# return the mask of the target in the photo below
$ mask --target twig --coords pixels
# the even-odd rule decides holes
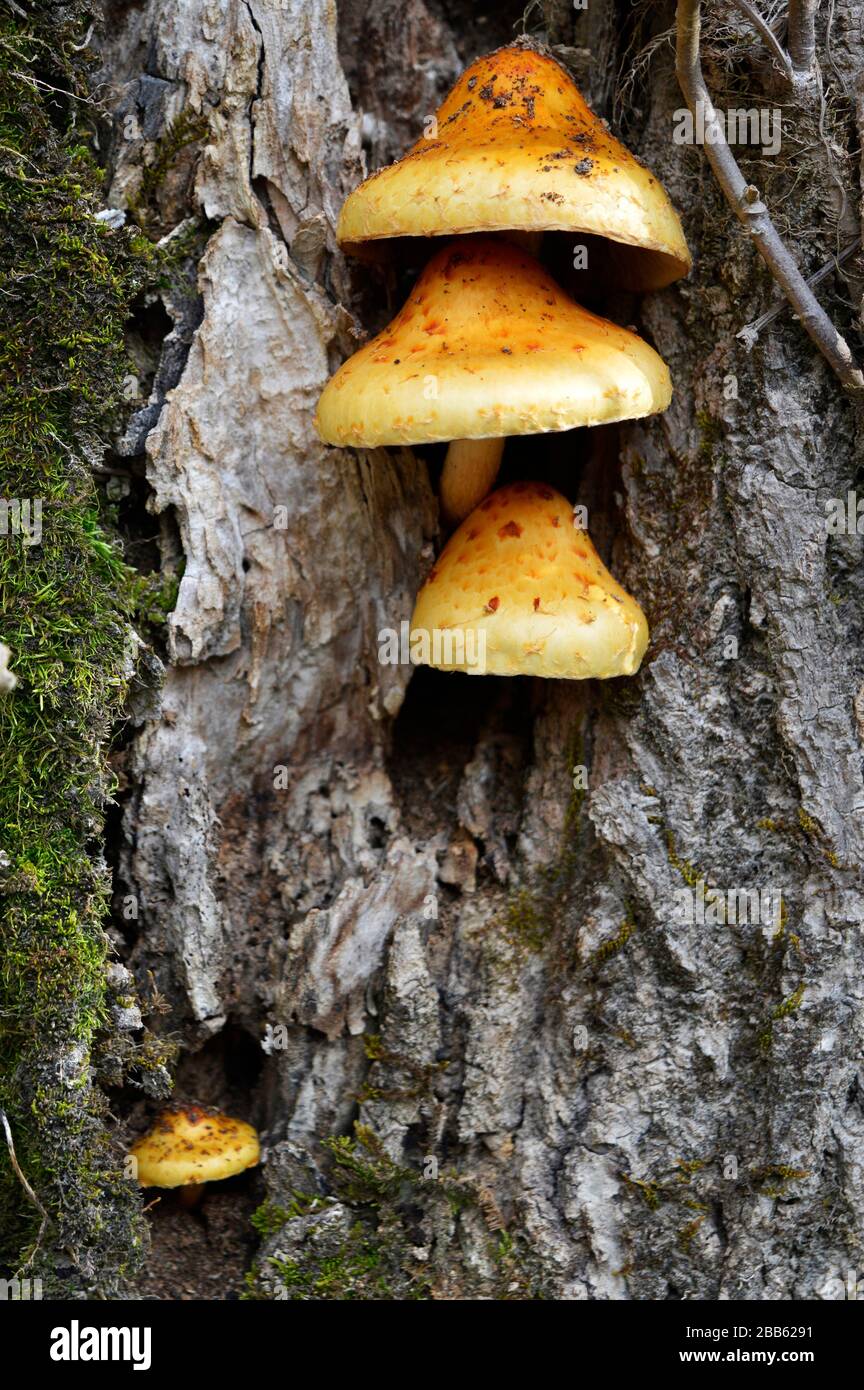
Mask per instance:
[[[10,69],[10,75],[19,79],[35,88],[65,96],[76,102],[82,102],[98,108],[98,103],[90,98],[53,85],[38,78],[29,73]]]
[[[94,24],[91,23],[83,41],[79,44],[72,44],[71,47],[73,52],[80,52],[88,47],[94,31]]]
[[[792,63],[790,57],[784,49],[768,24],[762,16],[748,0],[731,0],[737,9],[748,18],[751,23],[761,36],[766,46],[779,62],[787,78],[791,81],[792,75]]]
[[[702,74],[699,48],[701,27],[700,0],[678,0],[676,70],[683,94],[694,117],[700,105],[705,111],[705,153],[725,197],[749,233],[760,254],[813,342],[831,366],[846,389],[855,393],[864,391],[864,377],[848,345],[814,296],[795,261],[777,232],[756,188],[747,184],[729,147]]]
[[[53,429],[49,428],[45,431],[74,464],[88,468],[90,472],[96,475],[114,476],[131,478],[135,475],[129,469],[116,468],[90,461],[84,462],[78,458],[73,449],[60,438]]]
[[[815,22],[818,0],[789,0],[787,41],[793,68],[798,75],[806,75],[814,70],[816,49]]]
[[[17,15],[22,18],[27,19],[28,17],[27,12],[23,9],[13,0],[5,0],[5,2],[10,9]]]
[[[29,1200],[38,1210],[42,1217],[38,1235],[33,1250],[22,1268],[26,1269],[32,1261],[40,1245],[46,1228],[50,1221],[49,1214],[31,1186],[19,1165],[16,1154],[11,1130],[5,1110],[0,1107],[0,1121],[4,1134],[12,1168]]]
[[[740,329],[736,335],[744,344],[748,351],[755,345],[762,330],[789,308],[788,302],[782,301]],[[816,272],[808,278],[806,283],[812,288],[819,284],[833,271],[837,269],[861,249],[861,238],[857,237],[840,253],[829,260]]]
[[[0,143],[0,151],[10,154],[30,165],[30,167],[38,171],[38,167],[35,163],[13,147]]]

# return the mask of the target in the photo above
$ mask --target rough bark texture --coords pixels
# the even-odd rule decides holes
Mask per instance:
[[[697,259],[691,280],[642,301],[607,301],[609,315],[638,324],[671,365],[676,396],[666,416],[617,431],[513,446],[504,470],[546,476],[589,507],[591,533],[650,619],[653,641],[639,677],[600,686],[469,680],[379,665],[377,631],[406,619],[437,542],[431,455],[324,450],[311,427],[316,396],[359,325],[377,329],[400,300],[405,280],[344,262],[333,237],[340,202],[363,173],[402,152],[465,63],[516,33],[517,6],[344,1],[238,0],[114,3],[100,56],[116,116],[109,204],[135,207],[157,233],[197,236],[199,302],[165,291],[175,328],[128,452],[145,438],[149,509],[161,524],[162,564],[183,574],[167,631],[164,679],[136,709],[118,854],[118,901],[137,899],[137,918],[117,923],[142,992],[157,987],[184,1052],[177,1089],[202,1103],[232,1103],[267,1131],[269,1160],[259,1181],[270,1200],[252,1286],[259,1297],[323,1296],[314,1250],[340,1251],[348,1283],[365,1289],[351,1230],[356,1212],[370,1213],[389,1296],[795,1299],[831,1296],[829,1281],[859,1263],[864,1214],[862,719],[861,539],[827,534],[825,499],[846,496],[861,464],[852,409],[797,324],[780,315],[748,355],[735,333],[774,302],[771,283],[713,184],[700,150],[672,143],[675,86],[669,5],[547,4],[530,12],[527,30],[571,64],[588,97],[670,188]],[[783,105],[784,145],[776,158],[738,151],[808,273],[854,237],[860,196],[853,113],[864,53],[855,3],[837,0],[830,39],[819,30],[825,94],[791,98],[743,20],[707,31],[704,66],[718,106]],[[679,891],[702,879],[716,895],[737,888],[781,888],[786,910],[780,926],[681,921]],[[822,301],[851,334],[856,284],[830,277]],[[575,765],[587,767],[587,793],[572,788]]]

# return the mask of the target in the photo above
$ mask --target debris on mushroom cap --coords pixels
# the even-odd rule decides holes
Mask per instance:
[[[605,568],[586,532],[574,524],[573,507],[560,493],[543,484],[523,482],[504,487],[488,496],[451,538],[418,596],[412,620],[410,641],[413,659],[443,670],[502,675],[523,674],[567,679],[602,678],[633,674],[638,668],[648,643],[648,626],[642,610]]]
[[[257,1165],[261,1156],[257,1132],[248,1123],[194,1107],[178,1108],[164,1111],[151,1130],[131,1146],[130,1152],[137,1162],[137,1179],[142,1187],[172,1188],[220,1180]]]
[[[429,262],[410,298],[388,328],[353,355],[327,384],[318,404],[316,424],[325,443],[368,447],[557,431],[643,416],[666,409],[672,396],[668,369],[658,354],[637,335],[588,312],[568,297],[534,258],[505,242],[491,237],[470,237],[450,243]]]
[[[502,48],[470,65],[439,108],[431,138],[422,137],[402,159],[370,177],[348,197],[339,219],[338,238],[347,250],[361,255],[364,244],[385,238],[446,235],[507,230],[564,230],[596,235],[639,250],[619,258],[617,268],[622,287],[635,290],[660,288],[690,271],[691,260],[678,216],[661,184],[607,129],[586,104],[571,77],[555,59],[522,46]]]

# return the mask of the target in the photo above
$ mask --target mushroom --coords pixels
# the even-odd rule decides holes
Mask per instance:
[[[460,522],[487,493],[497,475],[505,436],[565,430],[648,415],[666,409],[672,396],[668,368],[656,352],[637,335],[590,313],[570,299],[533,257],[502,240],[489,237],[468,237],[449,243],[429,262],[410,298],[391,324],[350,358],[327,384],[318,403],[316,421],[321,440],[334,445],[364,447],[451,441],[441,479],[441,508],[448,522]]]
[[[317,427],[323,441],[344,446],[400,445],[452,440],[439,485],[445,520],[458,524],[495,483],[506,435],[533,434],[648,416],[667,407],[673,391],[665,361],[638,336],[575,304],[529,254],[489,236],[472,236],[444,246],[423,271],[409,300],[391,324],[346,361],[326,387],[318,402]]]
[[[412,619],[410,641],[413,660],[445,670],[510,676],[520,674],[568,679],[603,678],[632,674],[638,669],[648,641],[648,626],[642,610],[605,568],[586,532],[575,524],[573,507],[562,494],[543,484],[522,481],[493,492],[452,536],[419,594]]]
[[[439,108],[432,131],[420,138],[403,158],[370,176],[349,196],[342,209],[337,232],[340,243],[352,254],[367,255],[377,241],[397,237],[422,237],[514,230],[528,234],[560,229],[608,239],[617,246],[613,269],[619,287],[638,291],[660,288],[689,272],[691,260],[678,216],[660,182],[611,133],[585,102],[568,72],[553,58],[522,45],[502,48],[476,61],[463,74]]]
[[[251,1125],[216,1112],[196,1107],[175,1107],[162,1113],[150,1131],[131,1146],[130,1153],[137,1163],[136,1176],[141,1187],[183,1188],[182,1199],[186,1205],[193,1205],[200,1197],[204,1184],[232,1176],[258,1164],[260,1157],[260,1147],[257,1133]]]

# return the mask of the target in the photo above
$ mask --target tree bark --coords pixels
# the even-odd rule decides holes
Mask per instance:
[[[334,241],[339,205],[364,172],[401,154],[465,64],[513,35],[521,6],[310,0],[115,0],[100,49],[114,119],[109,205],[130,207],[152,234],[188,242],[163,300],[173,326],[123,447],[146,457],[147,507],[159,529],[161,565],[180,579],[157,678],[134,705],[116,857],[117,940],[144,997],[163,996],[162,1030],[180,1039],[179,1095],[230,1106],[266,1131],[268,1159],[259,1180],[269,1202],[249,1287],[258,1297],[321,1296],[309,1232],[345,1257],[347,1282],[365,1288],[348,1248],[358,1212],[385,1252],[388,1296],[779,1300],[824,1297],[859,1259],[864,1222],[862,1075],[864,796],[861,538],[828,533],[825,503],[852,490],[861,461],[854,409],[796,321],[781,313],[749,352],[736,334],[775,302],[769,276],[717,190],[701,149],[675,143],[674,9],[596,1],[584,12],[553,0],[528,13],[529,32],[571,66],[586,96],[668,187],[696,256],[690,279],[640,301],[613,295],[601,311],[638,327],[671,365],[676,394],[666,415],[618,429],[516,443],[504,468],[547,478],[586,506],[597,547],[648,614],[653,640],[638,678],[590,685],[448,677],[379,663],[378,630],[400,627],[440,542],[430,460],[406,450],[334,451],[318,444],[311,420],[319,390],[358,337],[388,321],[408,286],[403,274],[345,262]],[[858,233],[855,107],[864,55],[854,4],[837,0],[829,49],[823,13],[817,31],[826,95],[790,100],[781,75],[739,14],[706,26],[702,62],[716,105],[784,110],[780,152],[736,151],[807,275]],[[697,919],[711,901],[741,889],[782,891],[784,914],[771,924]],[[856,338],[860,264],[822,283],[819,297],[851,342]],[[142,1126],[153,1104],[136,1100],[124,1110],[129,1134]]]

